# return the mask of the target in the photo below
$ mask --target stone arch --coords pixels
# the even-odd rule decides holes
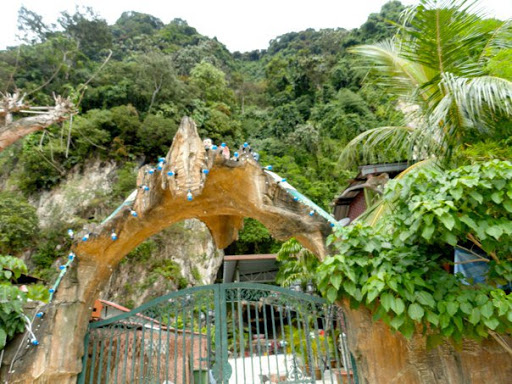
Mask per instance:
[[[76,264],[65,276],[38,330],[41,346],[26,350],[24,355],[14,363],[14,374],[5,374],[10,383],[74,383],[82,368],[83,343],[93,302],[111,275],[113,270],[128,253],[144,240],[177,222],[196,217],[207,225],[218,248],[224,248],[238,238],[238,231],[242,228],[244,217],[252,217],[266,226],[276,239],[285,240],[293,236],[320,258],[326,255],[325,238],[331,231],[330,221],[318,214],[309,215],[311,208],[299,201],[287,192],[284,181],[278,179],[270,172],[263,169],[247,150],[234,159],[228,159],[223,156],[222,149],[206,148],[192,119],[184,117],[164,162],[159,163],[159,170],[146,165],[139,171],[137,182],[139,189],[104,222],[81,233],[73,247],[76,257]],[[12,347],[6,357],[15,353]],[[113,232],[117,235],[117,240],[112,239]],[[81,240],[83,236],[89,236],[85,242]]]

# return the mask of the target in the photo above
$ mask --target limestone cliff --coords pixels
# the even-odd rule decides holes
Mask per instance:
[[[114,272],[107,286],[102,292],[99,298],[114,301],[129,307],[137,306],[150,299],[176,289],[192,285],[212,284],[223,258],[223,252],[215,247],[208,228],[198,220],[191,219],[176,224],[145,242],[122,262]],[[119,180],[119,165],[114,162],[106,162],[97,160],[88,162],[84,167],[78,167],[68,174],[60,184],[50,190],[32,196],[29,201],[36,207],[41,229],[62,228],[62,238],[67,236],[65,228],[69,227],[80,228],[87,228],[91,223],[98,222],[106,218],[118,201],[111,197]],[[30,259],[30,251],[24,257],[29,265],[33,265]],[[60,264],[60,260],[54,260],[54,270]],[[132,172],[135,180],[136,166]]]

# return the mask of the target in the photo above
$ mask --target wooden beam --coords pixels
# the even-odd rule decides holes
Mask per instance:
[[[277,256],[277,254],[247,254],[245,255],[225,255],[224,257],[224,261],[231,261],[250,260],[275,260]]]

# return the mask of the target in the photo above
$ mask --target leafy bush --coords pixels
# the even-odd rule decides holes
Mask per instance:
[[[46,301],[49,299],[49,294],[47,289],[40,285],[33,285],[28,287],[28,292],[23,291],[12,283],[12,281],[18,279],[22,273],[27,273],[26,265],[20,259],[10,256],[6,256],[0,255],[0,351],[4,348],[6,344],[16,333],[23,332],[25,328],[25,322],[23,316],[23,305],[27,299]]]
[[[153,252],[157,250],[157,245],[155,241],[151,240],[147,240],[142,243],[134,249],[129,253],[127,255],[124,260],[128,262],[143,262],[149,260]]]
[[[37,237],[38,231],[38,219],[35,208],[30,205],[23,197],[6,192],[0,192],[0,254],[14,254],[31,246]]]
[[[329,239],[335,250],[334,256],[329,257],[320,265],[317,276],[319,289],[331,301],[347,299],[355,306],[364,305],[374,313],[374,319],[381,319],[391,327],[408,337],[421,327],[428,336],[428,344],[433,347],[446,336],[458,342],[464,337],[481,339],[497,332],[509,332],[512,327],[512,296],[496,286],[512,282],[512,163],[504,161],[494,161],[445,171],[434,169],[424,169],[388,184],[383,203],[392,205],[393,211],[374,228],[360,222],[338,230]],[[462,276],[449,274],[443,267],[446,262],[453,263],[453,246],[464,244],[468,239],[487,253],[488,258],[478,257],[490,266],[486,283],[470,287],[464,283]]]
[[[112,191],[112,198],[118,198],[124,200],[132,191],[136,189],[136,181],[137,175],[136,168],[136,164],[132,162],[127,162],[117,171],[117,181],[114,185]]]

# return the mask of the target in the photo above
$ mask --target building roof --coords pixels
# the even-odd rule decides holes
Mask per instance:
[[[278,254],[253,254],[251,255],[228,255],[224,257],[223,270],[223,282],[226,283],[232,282],[236,280],[241,281],[264,282],[274,282],[278,268],[276,258]]]

